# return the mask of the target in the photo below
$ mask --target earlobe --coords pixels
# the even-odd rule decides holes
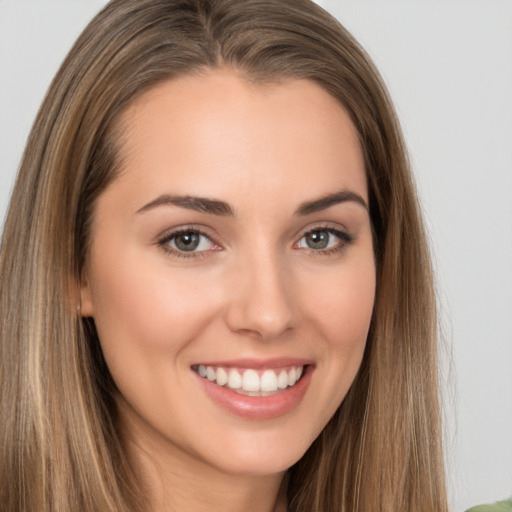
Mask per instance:
[[[91,290],[87,276],[84,275],[81,280],[80,287],[80,303],[78,307],[80,316],[85,317],[93,317],[94,313],[93,303]]]

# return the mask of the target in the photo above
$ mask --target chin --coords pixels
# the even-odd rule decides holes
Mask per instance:
[[[237,475],[257,475],[262,476],[283,473],[300,460],[310,446],[312,441],[308,438],[297,439],[294,435],[289,434],[282,436],[254,436],[254,438],[236,442],[232,439],[228,442],[219,444],[221,449],[209,454],[210,464],[214,464],[225,473]]]

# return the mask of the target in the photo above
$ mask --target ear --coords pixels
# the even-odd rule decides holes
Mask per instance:
[[[79,305],[80,313],[81,317],[94,317],[94,311],[92,293],[88,277],[85,272],[80,281],[80,307]]]

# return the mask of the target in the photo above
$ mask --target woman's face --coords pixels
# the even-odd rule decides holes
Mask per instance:
[[[117,387],[122,420],[130,439],[151,458],[178,461],[233,474],[268,474],[281,472],[297,461],[319,434],[344,399],[361,363],[374,302],[375,270],[364,164],[356,132],[344,108],[313,82],[295,80],[263,85],[252,84],[226,69],[167,81],[138,98],[122,116],[121,173],[99,198],[93,220],[91,247],[82,290],[82,315],[94,317],[104,356]]]

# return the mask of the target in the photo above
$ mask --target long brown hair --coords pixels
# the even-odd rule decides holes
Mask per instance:
[[[340,24],[310,0],[113,0],[94,18],[76,42],[53,81],[38,114],[23,157],[4,228],[0,257],[0,507],[3,512],[98,512],[143,510],[137,487],[117,433],[114,385],[104,362],[92,320],[82,320],[75,310],[77,283],[87,257],[90,219],[97,197],[114,178],[118,167],[119,115],[133,99],[163,80],[222,66],[232,68],[248,79],[260,83],[294,78],[314,80],[343,104],[357,129],[366,164],[377,267],[377,290],[375,308],[362,366],[343,404],[301,460],[289,469],[288,484],[289,511],[301,512],[442,512],[447,510],[445,491],[437,381],[435,300],[427,245],[399,125],[383,82],[365,52]]]

